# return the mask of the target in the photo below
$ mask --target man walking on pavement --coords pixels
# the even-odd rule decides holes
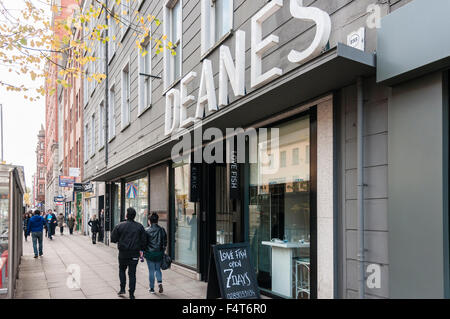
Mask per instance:
[[[115,227],[111,235],[111,242],[118,243],[119,257],[118,255],[119,263],[119,268],[120,290],[118,294],[119,296],[125,294],[126,280],[125,272],[128,267],[129,285],[129,293],[130,299],[135,299],[134,293],[136,284],[136,270],[139,259],[142,255],[147,245],[147,236],[143,225],[134,221],[136,214],[135,209],[131,207],[127,209],[126,221],[122,222]]]
[[[39,210],[35,210],[34,214],[35,215],[28,220],[27,231],[28,236],[31,233],[32,240],[34,253],[34,258],[37,258],[39,252],[39,256],[43,256],[43,227],[46,222],[44,218],[40,216],[40,212]],[[39,244],[39,249],[37,248],[37,244]]]

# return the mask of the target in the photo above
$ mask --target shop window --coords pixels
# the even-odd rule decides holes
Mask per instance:
[[[10,208],[9,205],[9,186],[0,186],[0,249],[0,274],[1,278],[0,283],[0,289],[8,289],[8,273],[7,269],[8,263],[8,256],[9,234],[9,224],[10,226],[9,213]]]
[[[249,237],[252,253],[253,262],[256,269],[258,283],[260,287],[282,297],[293,298],[309,298],[310,292],[310,233],[310,165],[303,161],[300,165],[294,161],[282,168],[283,160],[283,153],[290,151],[294,153],[302,150],[306,153],[306,146],[310,144],[310,118],[308,116],[278,125],[279,131],[279,144],[278,149],[273,149],[262,142],[258,146],[258,162],[250,165],[249,208]],[[280,152],[280,169],[272,169],[263,164],[262,158],[276,151]],[[271,272],[275,262],[286,271]],[[286,248],[280,249],[273,246],[274,242]],[[301,154],[303,158],[306,154]]]
[[[201,30],[202,34],[202,46],[201,44],[202,54],[206,53],[208,49],[212,47],[223,38],[226,34],[232,30],[233,26],[233,0],[202,0],[202,18],[201,16],[202,26]]]
[[[128,207],[133,207],[136,211],[136,216],[135,221],[141,223],[144,227],[148,227],[148,180],[147,176],[142,176],[142,177],[129,181],[125,183],[125,212]]]
[[[121,216],[121,183],[114,183],[112,184],[113,190],[113,222],[112,227],[114,227],[122,221]]]
[[[182,22],[182,7],[181,0],[169,0],[165,2],[163,10],[165,20],[164,27],[164,34],[168,36],[168,41],[172,42],[174,49],[174,54],[169,50],[164,50],[164,52],[165,88],[169,87],[173,83],[181,77],[181,54]]]
[[[172,235],[172,239],[174,243],[174,260],[189,267],[197,268],[197,254],[198,250],[197,241],[198,225],[197,227],[198,204],[189,201],[190,169],[190,165],[187,163],[173,163],[174,175],[174,205],[175,209],[174,213],[175,231]]]

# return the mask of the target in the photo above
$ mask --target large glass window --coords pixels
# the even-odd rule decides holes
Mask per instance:
[[[127,208],[132,207],[136,210],[136,216],[135,221],[141,223],[144,227],[148,227],[148,176],[143,176],[125,183],[125,215]]]
[[[174,259],[178,262],[197,269],[197,253],[198,249],[197,244],[197,227],[198,203],[189,202],[190,170],[190,165],[187,163],[173,163],[174,171],[174,184],[175,216],[174,250]]]
[[[9,233],[9,186],[0,186],[0,275],[1,279],[0,284],[0,290],[7,289],[8,287],[7,267],[8,261],[8,255]]]
[[[121,183],[113,183],[113,224],[112,226],[114,227],[121,222]]]
[[[256,269],[259,286],[283,297],[302,298],[309,298],[310,290],[310,171],[309,157],[310,131],[310,120],[308,116],[300,119],[293,120],[277,126],[279,130],[279,144],[277,149],[272,140],[276,137],[269,133],[267,141],[258,141],[258,162],[250,165],[250,194],[249,216],[250,232],[249,236],[252,252],[253,261]],[[286,161],[278,154],[294,154],[298,161]],[[276,159],[281,157],[281,161]]]

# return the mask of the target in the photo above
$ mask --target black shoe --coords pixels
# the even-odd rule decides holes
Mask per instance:
[[[119,296],[124,295],[126,293],[124,289],[121,289],[118,293]]]
[[[155,292],[154,288],[150,288],[149,291],[151,294],[155,294]]]
[[[130,294],[129,298],[130,300],[135,299],[135,298],[134,294]]]
[[[43,256],[43,253],[40,253],[39,256]]]
[[[38,258],[37,254],[36,256],[35,254],[34,258]]]
[[[159,293],[163,293],[163,286],[161,282],[159,285]]]

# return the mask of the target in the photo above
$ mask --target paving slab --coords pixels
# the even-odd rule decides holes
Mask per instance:
[[[52,241],[44,239],[44,256],[35,259],[31,242],[23,242],[23,254],[20,267],[15,298],[20,299],[113,299],[128,299],[128,277],[127,280],[127,294],[122,297],[116,296],[119,289],[118,253],[117,248],[106,246],[101,243],[93,245],[88,237],[77,234],[70,236],[62,236],[57,234]],[[189,278],[170,269],[163,272],[164,294],[150,294],[148,290],[149,285],[148,278],[148,271],[146,263],[139,263],[137,269],[137,281],[135,295],[137,299],[190,299],[203,298],[206,294],[206,284]],[[78,266],[81,281],[79,289],[73,290],[67,286],[67,280],[72,275],[67,271],[70,264]]]

